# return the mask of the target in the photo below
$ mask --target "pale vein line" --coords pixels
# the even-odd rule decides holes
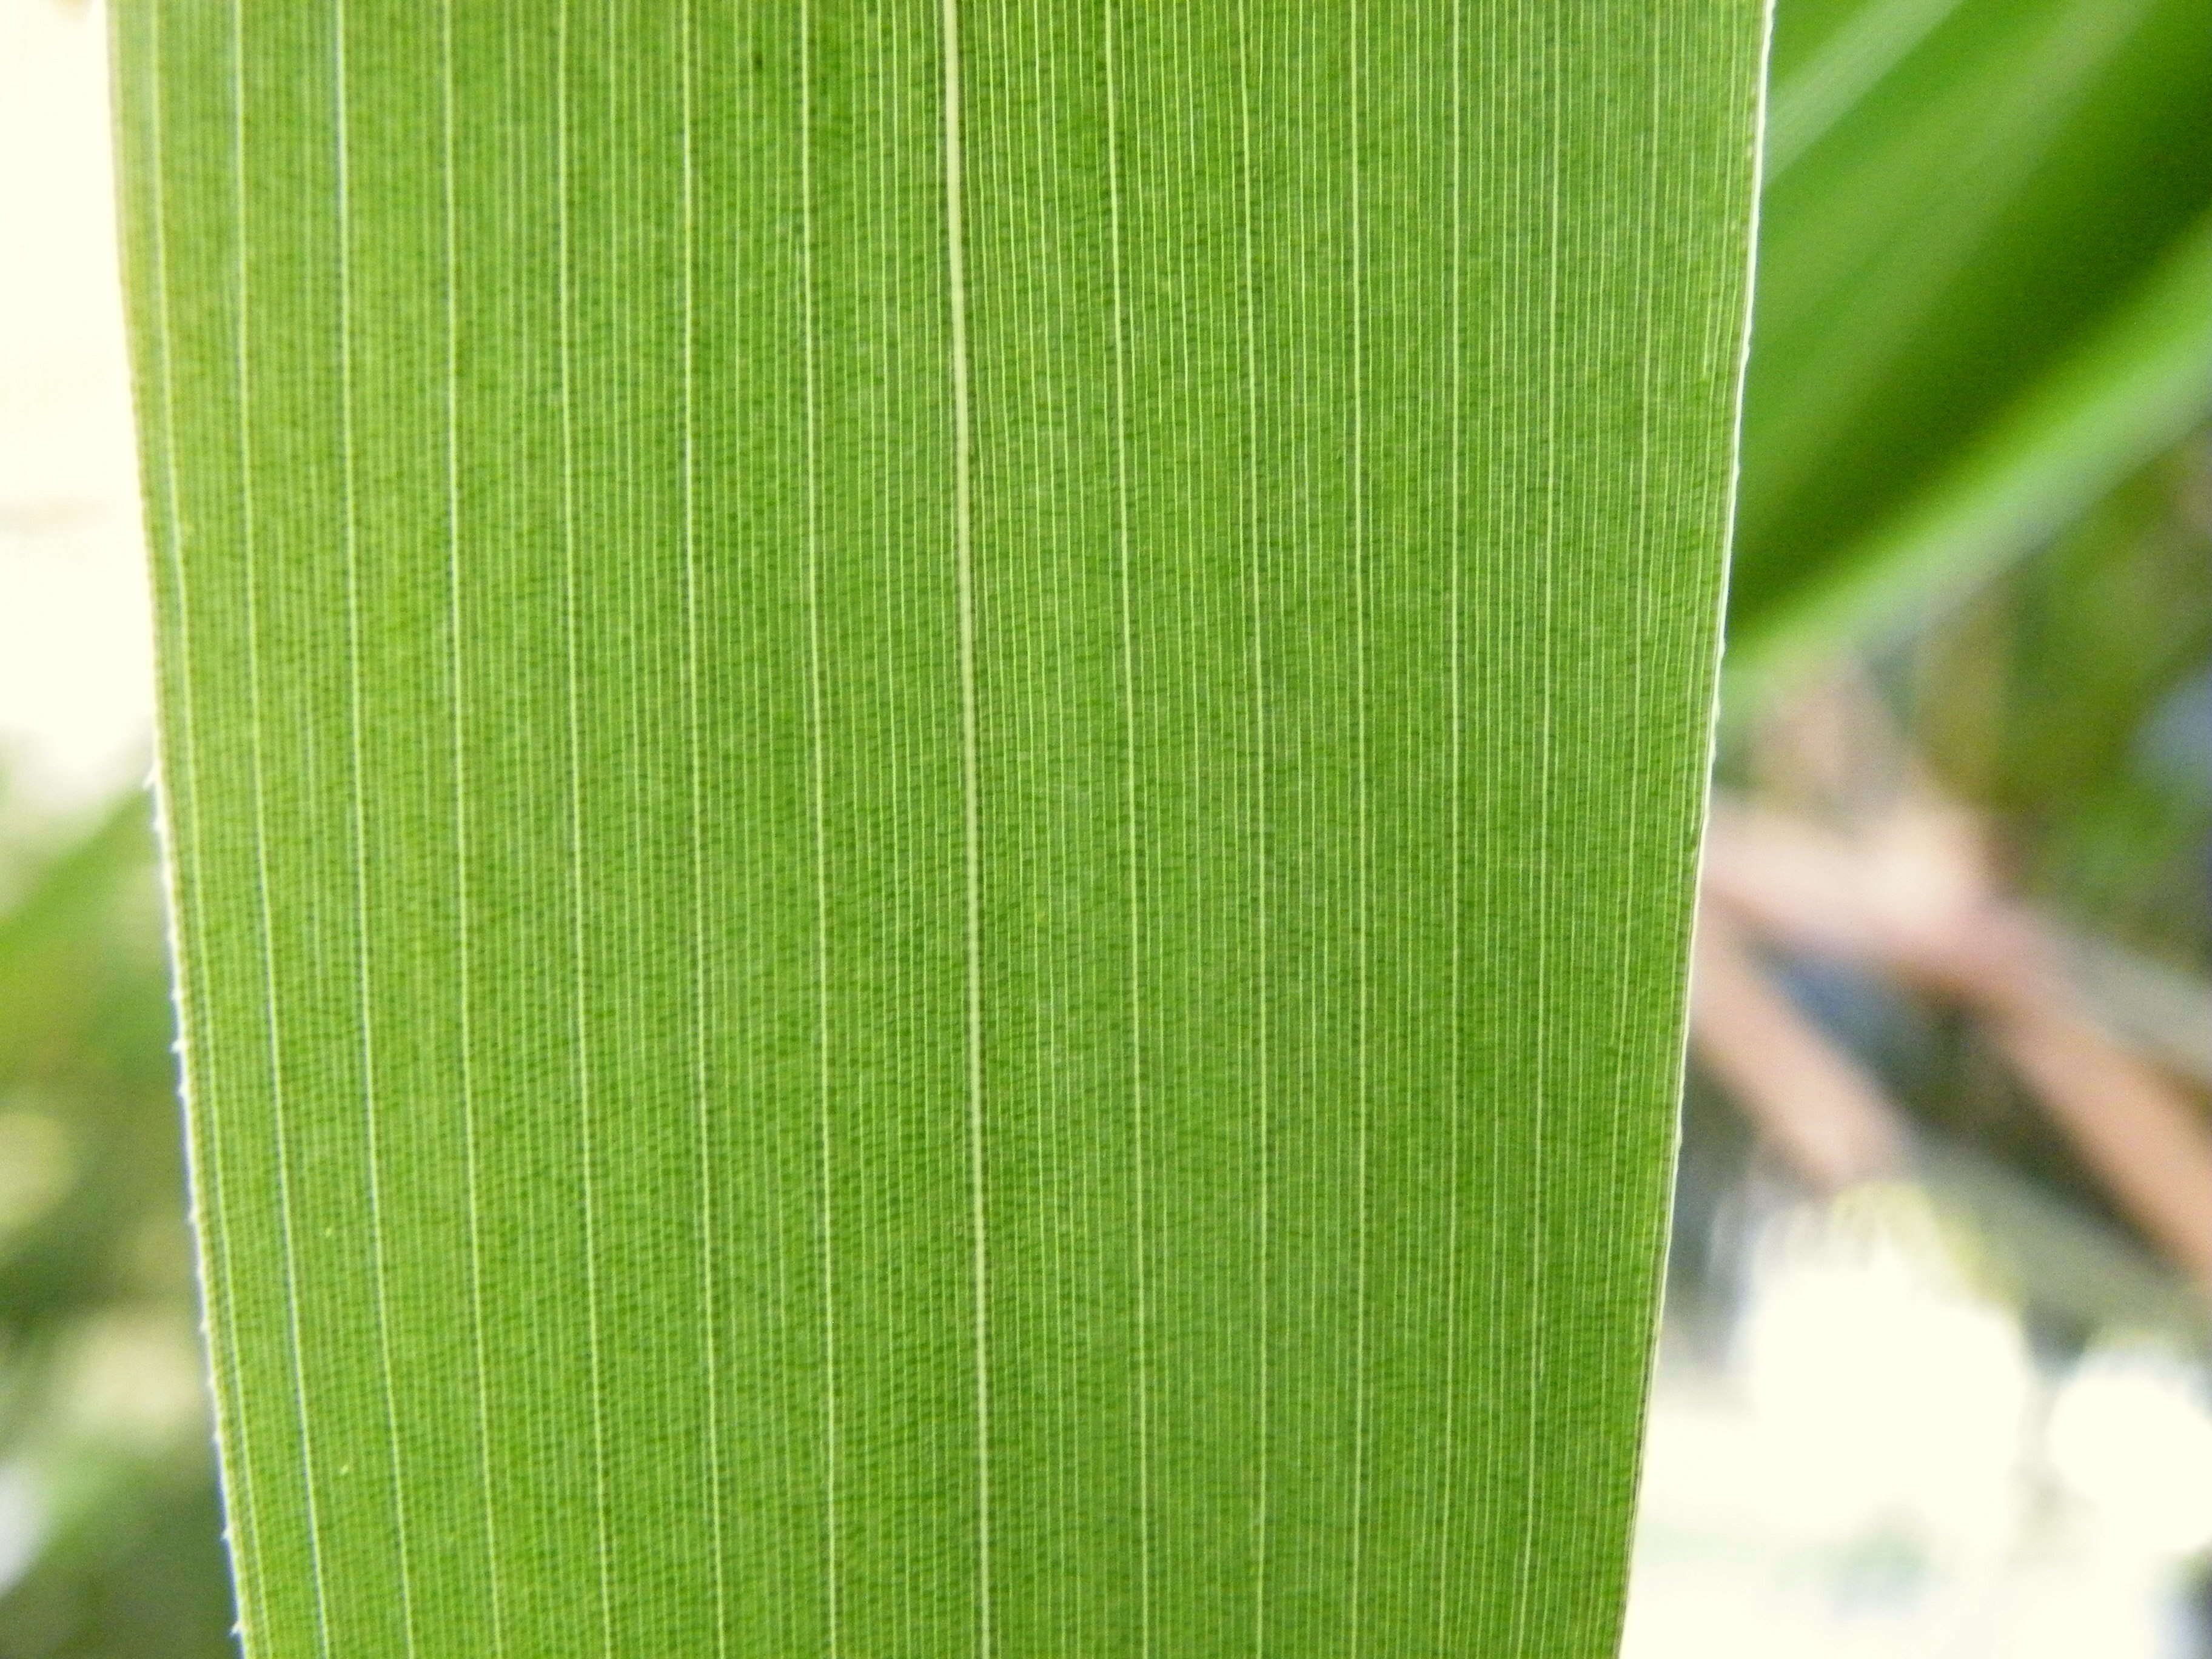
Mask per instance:
[[[696,206],[695,139],[696,66],[693,55],[693,0],[683,0],[679,24],[681,161],[681,385],[680,479],[684,638],[684,677],[689,784],[692,1006],[692,1080],[696,1144],[699,1164],[700,1276],[706,1393],[708,1500],[715,1653],[729,1653],[720,1315],[714,1257],[719,1224],[712,1154],[709,1076],[710,1010],[707,986],[704,823],[705,813],[700,680],[702,658],[700,577],[697,552],[695,404]]]
[[[377,1069],[371,956],[368,830],[366,807],[357,503],[355,479],[354,377],[351,278],[352,203],[349,148],[350,138],[345,46],[347,16],[344,0],[334,0],[332,15],[335,183],[337,257],[335,296],[338,340],[337,431],[340,467],[340,533],[347,665],[350,824],[354,869],[355,991],[361,1058],[373,1307],[386,1447],[391,1460],[398,1598],[404,1650],[410,1656],[417,1651],[404,1459],[398,1428],[396,1378],[392,1354],[377,1094]]]
[[[1461,1340],[1461,1226],[1465,1206],[1464,1157],[1465,1124],[1463,1022],[1464,977],[1465,802],[1462,527],[1465,523],[1464,397],[1464,130],[1463,10],[1455,6],[1450,36],[1450,209],[1448,252],[1450,371],[1448,378],[1449,474],[1448,611],[1448,716],[1450,862],[1448,986],[1448,1092],[1450,1119],[1445,1280],[1443,1407],[1440,1452],[1443,1512],[1440,1522],[1435,1644],[1440,1653],[1447,1648],[1452,1578],[1452,1531],[1456,1511],[1458,1359]]]
[[[1077,1390],[1071,1367],[1069,1239],[1076,1223],[1066,1109],[1066,1001],[1070,988],[1067,953],[1054,951],[1040,961],[1040,1005],[1053,1013],[1039,1022],[1038,1058],[1044,1085],[1040,1120],[1048,1131],[1037,1136],[1038,1213],[1048,1244],[1044,1279],[1050,1313],[1053,1503],[1048,1615],[1040,1624],[1057,1632],[1060,1650],[1082,1651],[1074,1610],[1078,1576],[1065,1570],[1073,1559],[1071,1518],[1084,1500],[1070,1448],[1079,1438]],[[1060,58],[1037,46],[1045,29],[1042,0],[1029,0],[1024,15],[1032,118],[1028,128],[1036,234],[1028,270],[1036,279],[1024,287],[1023,326],[1039,345],[1041,395],[1052,408],[1066,385],[1054,377],[1063,366],[1069,331],[1054,328],[1054,305],[1066,296],[1066,264],[1055,253],[1051,186],[1058,155]],[[1048,665],[1073,659],[1070,606],[1047,605],[1058,629],[1040,629],[1030,671],[1038,689],[1036,719],[1045,752],[1057,758],[1068,751],[1067,698],[1045,694]],[[1039,444],[1045,500],[1066,498],[1067,442],[1063,434],[1057,441]],[[1067,868],[1067,823],[1057,816],[1048,828],[1046,867]],[[1035,923],[1043,932],[1053,926],[1053,905],[1041,897]],[[1000,26],[1012,38],[1012,6],[1001,4]]]
[[[781,1137],[787,1127],[777,1115],[756,1109],[747,1112],[757,1215],[767,1285],[763,1310],[738,1344],[748,1385],[763,1399],[779,1393],[787,1405],[790,1391],[775,1387],[794,1365],[791,1347],[799,1326],[794,1316],[790,1218]],[[766,1570],[778,1585],[797,1581],[795,1558],[805,1543],[797,1525],[761,1524],[764,1505],[799,1502],[799,1472],[793,1445],[799,1432],[796,1410],[778,1409],[767,1431],[755,1437],[773,1446],[773,1471],[763,1468],[761,1480],[739,1512],[759,1553],[769,1559]],[[750,690],[769,704],[785,690],[781,668],[765,650],[755,650],[746,659],[753,672]],[[757,1038],[740,1049],[747,1084],[757,1103],[775,1066],[768,1045]],[[800,1639],[793,1632],[805,1613],[793,1595],[777,1597],[771,1614],[755,1613],[757,1626],[772,1616],[785,1651],[795,1650]],[[781,594],[773,591],[781,569],[763,566],[737,604],[748,617],[764,605],[781,605]],[[741,54],[752,51],[748,15],[724,7],[720,14],[732,33],[725,39]],[[750,205],[774,195],[774,182],[763,167],[739,169]],[[766,904],[765,887],[781,887],[780,866],[764,881],[758,869],[749,870],[744,902]],[[736,403],[743,414],[742,387]]]
[[[1127,930],[1133,1144],[1136,1382],[1135,1401],[1139,1522],[1139,1652],[1150,1656],[1153,1638],[1152,1527],[1150,1452],[1148,1158],[1145,1057],[1139,785],[1127,426],[1128,343],[1124,287],[1123,220],[1120,171],[1120,118],[1116,44],[1119,8],[1108,0],[1103,19],[1103,57],[1109,199],[1110,308],[1113,319],[1115,535],[1123,713],[1125,828],[1127,854]]]
[[[329,1597],[321,1549],[318,1481],[300,1316],[298,1255],[290,1196],[290,1158],[278,981],[276,970],[259,643],[260,617],[252,407],[250,244],[243,0],[232,0],[233,160],[238,233],[235,272],[238,320],[233,365],[237,386],[246,668],[258,932],[266,1018],[276,1191],[295,1416],[300,1442],[308,1563],[319,1652],[329,1653]]]
[[[1301,422],[1297,456],[1298,492],[1301,599],[1316,607],[1328,603],[1334,550],[1324,477],[1334,457],[1326,397],[1314,394],[1327,378],[1326,355],[1330,346],[1322,295],[1327,253],[1321,235],[1309,233],[1309,219],[1317,216],[1301,190],[1291,243],[1296,251],[1298,317],[1292,331],[1293,383],[1299,395],[1287,401],[1311,418]],[[1337,1001],[1334,994],[1339,943],[1334,926],[1336,901],[1332,868],[1324,902],[1329,907],[1313,957],[1328,982],[1316,986],[1304,1000],[1307,1021],[1318,1027],[1328,1020]],[[1311,1100],[1334,1095],[1335,1080],[1330,1074],[1334,1032],[1328,1042],[1302,1044],[1304,1097]],[[1328,814],[1335,778],[1309,769],[1301,780],[1300,806],[1316,819]],[[1310,1293],[1304,1300],[1309,1314],[1320,1298]],[[1334,650],[1311,659],[1317,664],[1334,658]]]
[[[885,665],[898,662],[900,607],[895,603],[904,572],[896,469],[890,463],[905,425],[900,417],[909,399],[901,395],[902,378],[886,374],[878,386],[874,413],[883,464],[876,469],[874,502],[878,518],[877,572],[883,604],[878,645]],[[896,30],[874,30],[872,70],[882,94],[876,134],[872,230],[884,246],[891,246],[899,222],[894,210],[904,201],[896,140],[904,108],[900,92],[909,86]],[[910,729],[902,717],[899,674],[887,671],[880,685],[884,725],[889,737],[884,781],[886,799],[902,799],[915,771],[908,750]],[[898,1639],[885,1642],[889,1652],[908,1652],[915,1649],[916,1601],[922,1575],[915,1566],[915,1528],[900,1528],[896,1544],[896,1571],[886,1571],[887,1587],[896,1586],[899,1619]],[[902,918],[914,919],[925,906],[916,896],[924,884],[915,876],[915,837],[908,813],[895,814],[885,835]],[[905,337],[900,322],[900,263],[885,261],[876,322],[885,346]],[[908,951],[894,956],[886,970],[887,995],[902,1006],[915,978],[913,954]],[[887,1287],[899,1283],[896,1266],[890,1266],[880,1280]],[[881,1185],[873,1196],[886,1209]]]
[[[1371,833],[1369,767],[1367,536],[1364,435],[1364,236],[1362,158],[1364,77],[1364,4],[1352,0],[1349,10],[1349,331],[1350,426],[1347,466],[1351,500],[1351,555],[1354,607],[1354,759],[1357,804],[1354,924],[1356,939],[1355,1091],[1357,1104],[1355,1158],[1356,1199],[1353,1361],[1353,1468],[1348,1604],[1352,1659],[1364,1652],[1366,1623],[1362,1612],[1365,1562],[1364,1537],[1370,1400],[1367,1370],[1369,1323],[1371,983],[1370,979]]]
[[[1650,587],[1641,567],[1650,550],[1653,438],[1655,283],[1649,267],[1656,261],[1657,210],[1665,186],[1662,173],[1660,14],[1650,14],[1647,42],[1645,169],[1636,246],[1638,291],[1644,297],[1638,310],[1638,433],[1636,454],[1631,583],[1634,597],[1629,686],[1626,855],[1613,969],[1616,988],[1613,1029],[1626,1032],[1630,1010],[1635,920],[1640,906],[1638,877],[1642,869],[1644,672]],[[1632,1084],[1626,1043],[1616,1051],[1612,1083],[1613,1103],[1608,1139],[1607,1208],[1618,1232],[1626,1100]]]
[[[990,1365],[983,1058],[981,850],[973,513],[971,379],[968,331],[962,143],[962,77],[958,0],[940,0],[942,154],[950,329],[950,387],[952,420],[953,530],[957,608],[965,902],[965,1010],[977,1475],[978,1651],[989,1659],[994,1649]]]
[[[1045,994],[1054,1011],[1040,1056],[1050,1089],[1050,1135],[1039,1138],[1045,1190],[1062,1196],[1044,1211],[1049,1236],[1054,1376],[1054,1575],[1051,1625],[1061,1651],[1083,1652],[1079,1575],[1066,1569],[1082,1552],[1075,1521],[1085,1504],[1079,1455],[1085,1430],[1074,1360],[1080,1298],[1071,1264],[1082,1227],[1080,1163],[1071,1133],[1067,1001],[1079,976],[1077,962],[1066,952],[1050,955]],[[1046,30],[1042,0],[1031,0],[1027,9],[1035,116],[1031,123],[1039,297],[1032,326],[1045,345],[1040,355],[1060,409],[1067,407],[1067,388],[1080,379],[1067,374],[1073,331],[1052,324],[1054,315],[1065,318],[1072,294],[1065,240],[1055,241],[1052,186],[1062,157],[1063,57],[1038,47]],[[1048,449],[1047,499],[1064,498],[1069,493],[1073,445],[1063,432]],[[1064,682],[1046,717],[1054,757],[1062,759],[1072,752],[1070,702]],[[1053,607],[1061,661],[1073,660],[1077,648],[1076,606]],[[1058,868],[1069,868],[1070,824],[1063,814],[1052,823],[1049,860]],[[1040,922],[1050,926],[1049,903],[1040,906]]]
[[[583,851],[583,768],[574,427],[573,306],[569,225],[568,18],[565,0],[556,12],[556,242],[559,432],[561,456],[564,657],[566,684],[572,970],[572,1030],[578,1097],[588,1379],[592,1438],[593,1517],[599,1616],[603,1653],[614,1654],[611,1564],[599,1310],[592,1080],[588,1045]]]
[[[492,1651],[495,1658],[505,1652],[504,1614],[490,1423],[488,1350],[483,1320],[480,1197],[472,1008],[474,963],[471,925],[472,898],[469,872],[472,845],[468,805],[459,451],[459,345],[455,112],[457,108],[452,0],[442,0],[441,29],[442,191],[446,349],[446,509],[447,526],[448,638],[453,697],[451,735],[454,758],[455,890],[458,1014],[471,1327],[478,1455],[477,1474],[483,1501]]]
[[[1581,1631],[1589,1611],[1607,1592],[1593,1587],[1603,1574],[1554,1571],[1548,1573],[1538,1594],[1533,1621],[1540,1630]],[[1607,1238],[1608,1207],[1590,1192],[1595,1160],[1571,1154],[1565,1161],[1565,1180],[1547,1192],[1547,1209],[1586,1219],[1582,1229],[1594,1237]],[[1616,544],[1608,512],[1617,503],[1596,489],[1572,490],[1566,503],[1565,538],[1571,548],[1610,548]],[[1593,110],[1577,118],[1590,154],[1608,159],[1632,153],[1623,143],[1619,118],[1620,98],[1600,96]],[[1553,1534],[1553,1559],[1562,1561],[1587,1560],[1591,1539],[1603,1539],[1606,1522],[1586,1510]],[[1620,306],[1600,303],[1588,324],[1586,352],[1595,361],[1607,359],[1622,321]],[[1608,272],[1597,261],[1566,254],[1562,260],[1571,283],[1582,278],[1581,294],[1603,296]],[[1576,1446],[1565,1480],[1578,1487],[1587,1478],[1584,1472],[1604,1462],[1603,1435],[1594,1433]],[[1612,1343],[1589,1368],[1598,1396],[1609,1394],[1617,1370]],[[1565,926],[1565,973],[1587,978],[1585,949],[1580,935]],[[1632,283],[1622,290],[1637,297],[1640,313],[1652,291],[1645,284]],[[1649,167],[1657,162],[1659,149],[1648,144],[1641,150]],[[1636,210],[1648,210],[1652,194],[1632,198]],[[1571,803],[1567,833],[1582,827]],[[1615,1045],[1615,1064],[1620,1063],[1623,1045]],[[1620,1119],[1615,1114],[1610,1127],[1617,1133]]]
[[[1558,514],[1557,489],[1563,149],[1563,113],[1556,40],[1540,57],[1547,92],[1545,123],[1549,145],[1547,165],[1544,420],[1539,679],[1536,898],[1531,1245],[1528,1280],[1530,1299],[1528,1369],[1527,1453],[1521,1547],[1517,1565],[1512,1651],[1516,1656],[1525,1651],[1529,1601],[1534,1583],[1536,1529],[1540,1504],[1540,1461],[1546,1305],[1547,1151],[1551,970],[1550,859],[1553,781],[1554,560]]]
[[[1236,9],[1241,209],[1243,313],[1247,459],[1245,489],[1251,631],[1250,646],[1254,742],[1255,1021],[1254,1048],[1255,1124],[1258,1160],[1255,1228],[1258,1306],[1255,1401],[1257,1458],[1254,1511],[1254,1653],[1265,1655],[1271,1485],[1273,1277],[1270,1256],[1273,1220],[1273,1132],[1270,944],[1269,720],[1263,548],[1261,533],[1261,412],[1257,352],[1256,268],[1249,7],[1240,3]]]
[[[800,0],[798,9],[799,99],[800,247],[805,459],[805,605],[806,633],[809,776],[815,936],[814,960],[817,1066],[817,1131],[821,1210],[819,1263],[823,1290],[823,1348],[825,1384],[823,1439],[824,1568],[828,1653],[836,1659],[841,1644],[839,1476],[839,1353],[837,1339],[831,1095],[830,910],[826,824],[826,743],[823,685],[819,378],[815,255],[812,113],[811,5]]]
[[[191,909],[191,951],[197,957],[208,942],[198,832],[198,791],[196,692],[191,613],[183,564],[181,483],[177,461],[174,343],[167,217],[165,129],[162,100],[166,7],[150,7],[146,57],[151,72],[140,104],[148,112],[149,200],[159,356],[161,454],[166,510],[161,516],[161,549],[174,607],[174,647],[177,659],[175,741],[187,805],[169,794],[170,722],[160,723],[156,760],[171,892],[180,910]],[[219,1390],[214,1427],[232,1514],[225,1529],[240,1592],[238,1609],[241,1642],[256,1644],[264,1615],[258,1511],[252,1492],[252,1456],[233,1298],[234,1273],[216,1124],[217,1091],[213,1029],[198,1007],[198,987],[205,972],[179,951],[180,1016],[190,1000],[193,1013],[179,1020],[181,1071],[189,1102],[196,1068],[204,1067],[205,1090],[198,1091],[200,1111],[188,1114],[187,1153],[194,1203],[193,1222],[204,1249],[210,1246],[220,1271],[205,1273],[204,1317],[212,1352],[222,1352],[228,1384]],[[122,62],[120,14],[110,13],[114,59]],[[206,1182],[204,1206],[198,1176],[204,1161]],[[242,1522],[243,1547],[233,1530]]]
[[[1634,595],[1630,642],[1624,876],[1615,936],[1613,1030],[1626,1033],[1630,1028],[1636,921],[1640,908],[1644,831],[1644,678],[1650,583],[1644,572],[1650,541],[1655,323],[1660,292],[1653,272],[1660,203],[1664,199],[1661,107],[1662,21],[1656,9],[1650,15],[1644,45],[1646,59],[1643,187],[1638,197],[1632,270],[1639,301],[1637,316],[1637,438],[1628,579]],[[1640,1060],[1625,1042],[1616,1047],[1612,1067],[1607,1162],[1597,1206],[1608,1244],[1626,1267],[1640,1270],[1644,1264],[1626,1255],[1638,1242],[1623,1225],[1631,1192],[1621,1177],[1629,1110],[1642,1082]],[[1608,1406],[1620,1398],[1620,1356],[1618,1344],[1609,1347],[1602,1370],[1602,1394]],[[1594,1521],[1601,1553],[1612,1546],[1601,1521]],[[1636,1357],[1640,1368],[1648,1368],[1652,1357],[1648,1346]],[[1601,1601],[1601,1589],[1582,1597],[1585,1606]],[[1630,1400],[1632,1412],[1640,1409],[1641,1389]]]
[[[1506,472],[1506,489],[1498,503],[1498,527],[1492,554],[1476,564],[1474,611],[1484,620],[1485,649],[1479,657],[1482,684],[1480,702],[1488,709],[1503,704],[1518,631],[1510,593],[1512,556],[1521,538],[1520,453],[1513,444],[1499,397],[1481,404],[1484,454],[1488,468]],[[1483,1304],[1483,1384],[1489,1395],[1504,1400],[1511,1342],[1504,1323],[1508,1293],[1507,1205],[1498,1200],[1489,1205]],[[1508,1452],[1502,1427],[1487,1427],[1480,1437],[1481,1479],[1477,1537],[1487,1538],[1503,1508]],[[1514,216],[1518,202],[1503,191],[1485,191],[1480,201],[1492,222],[1478,229],[1476,241],[1499,246],[1506,295],[1517,295],[1522,289],[1520,250],[1496,221]],[[1506,100],[1487,99],[1484,145],[1494,147],[1508,178],[1517,177],[1519,128]],[[1504,1081],[1498,1056],[1510,1050],[1504,998],[1484,999],[1485,1079],[1494,1087]],[[1487,1168],[1502,1188],[1508,1167],[1507,1114],[1511,1103],[1497,1094],[1486,1100]],[[1486,306],[1486,366],[1510,360],[1516,314],[1510,297],[1493,300]],[[1483,33],[1483,64],[1476,86],[1510,86],[1515,43],[1501,43],[1501,28]],[[1500,744],[1486,744],[1481,750],[1478,793],[1492,823],[1496,803],[1506,795]],[[1516,878],[1492,860],[1481,866],[1481,911],[1486,918],[1505,913],[1505,890]],[[1475,1628],[1486,1640],[1492,1622],[1492,1599],[1482,1594],[1476,1604]],[[1504,957],[1492,934],[1486,936],[1482,954],[1486,967],[1497,972]]]

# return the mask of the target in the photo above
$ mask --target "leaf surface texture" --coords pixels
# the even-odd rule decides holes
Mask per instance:
[[[1762,18],[1755,3],[630,4],[125,0],[117,23],[132,308],[161,644],[162,761],[196,1190],[234,1556],[251,1655],[1592,1655],[1615,1639],[1668,1180],[1693,852],[1704,781],[1744,317]]]

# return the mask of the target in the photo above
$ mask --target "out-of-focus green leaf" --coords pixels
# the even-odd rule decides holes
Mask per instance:
[[[88,1467],[82,1489],[67,1493],[62,1512],[47,1517],[37,1555],[0,1600],[0,1659],[227,1659],[236,1653],[221,1544],[222,1521],[208,1454],[197,1443],[168,1455],[148,1458],[109,1458]]]
[[[2206,215],[2077,346],[2057,361],[1881,525],[1802,575],[1787,593],[1771,596],[1730,660],[1731,675],[1746,683],[1781,670],[1842,634],[1950,592],[2063,532],[2129,472],[2189,430],[2212,405],[2212,214]]]
[[[147,799],[136,793],[116,804],[97,824],[50,853],[15,848],[10,898],[0,916],[0,1076],[25,1082],[47,1066],[78,1066],[105,1047],[101,1028],[107,1021],[143,1018],[146,989],[161,983],[158,935],[143,924],[155,915],[151,879],[150,814]],[[125,1041],[119,1046],[125,1060],[136,1060],[145,1047]]]
[[[1777,13],[1775,151],[1764,204],[1758,324],[1745,411],[1744,471],[1730,616],[1731,647],[1753,667],[1852,626],[1952,574],[1984,570],[2052,533],[2187,426],[2212,399],[2212,329],[2204,325],[2205,216],[2212,198],[2212,37],[2199,0],[1786,0]]]
[[[2212,447],[2198,434],[2141,469],[2040,553],[1950,608],[1917,640],[1912,657],[1914,721],[1921,744],[1949,791],[1986,809],[2006,827],[2019,878],[2062,909],[2180,963],[2204,963],[2208,944],[2205,844],[2212,829],[2212,536],[2204,507]],[[2186,308],[2205,311],[2201,287]]]
[[[0,1586],[0,1659],[218,1659],[231,1649],[205,1398],[195,1378],[199,1361],[182,1208],[183,1182],[148,799],[135,791],[97,821],[76,827],[19,820],[0,853],[7,904],[0,913],[0,1521],[23,1553]]]
[[[1764,147],[1765,179],[1769,186],[1809,148],[1819,141],[1961,3],[1959,0],[1787,0],[1778,9],[1785,26],[1776,46]]]

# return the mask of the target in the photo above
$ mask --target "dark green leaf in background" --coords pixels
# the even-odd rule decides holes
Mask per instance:
[[[1965,587],[2045,544],[2212,410],[2212,28],[2198,0],[1790,0],[1777,9],[1771,135],[1761,219],[1757,337],[1746,398],[1743,487],[1730,603],[1730,675],[1765,674]]]

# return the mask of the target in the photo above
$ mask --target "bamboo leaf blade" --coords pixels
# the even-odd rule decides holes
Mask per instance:
[[[117,12],[129,264],[163,664],[162,758],[203,1272],[249,1654],[1596,1653],[1617,1637],[1673,1132],[1692,869],[1703,792],[1747,292],[1760,6],[1248,6],[453,7],[135,0]]]

